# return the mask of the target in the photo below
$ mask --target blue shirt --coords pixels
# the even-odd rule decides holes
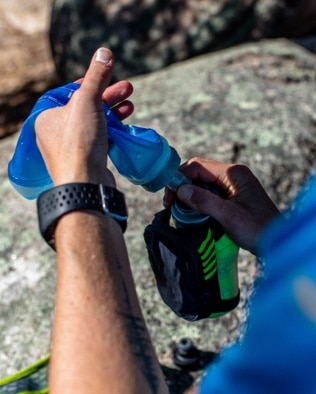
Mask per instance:
[[[316,394],[316,177],[312,177],[296,201],[295,209],[286,220],[278,219],[268,226],[261,238],[259,249],[265,260],[264,277],[259,279],[251,303],[247,325],[243,339],[224,351],[216,363],[208,368],[200,386],[200,394],[212,393],[235,394],[281,394],[285,393]]]

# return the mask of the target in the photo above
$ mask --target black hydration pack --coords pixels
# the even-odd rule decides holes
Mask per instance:
[[[238,247],[232,242],[218,222],[211,218],[203,225],[175,228],[170,225],[170,209],[165,209],[156,214],[152,223],[145,228],[144,237],[151,267],[155,276],[158,289],[163,300],[178,316],[190,321],[221,316],[236,307],[239,302],[239,294],[237,274],[237,267]]]

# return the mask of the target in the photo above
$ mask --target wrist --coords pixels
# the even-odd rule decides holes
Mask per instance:
[[[115,179],[111,171],[107,168],[102,167],[102,170],[93,170],[89,171],[84,169],[80,169],[77,171],[65,171],[52,177],[55,186],[63,185],[70,183],[85,183],[102,184],[111,187],[116,187]]]
[[[83,183],[76,182],[60,185],[43,192],[39,197],[37,201],[37,206],[40,231],[43,237],[50,246],[54,249],[55,235],[55,229],[61,217],[75,211],[95,211],[110,217],[120,225],[122,231],[124,232],[126,228],[128,215],[125,201],[124,194],[112,187],[103,184]]]

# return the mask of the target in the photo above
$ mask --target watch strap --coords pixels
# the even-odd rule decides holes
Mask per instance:
[[[70,184],[59,185],[40,194],[37,201],[37,206],[39,225],[40,231],[43,237],[50,246],[54,247],[54,233],[58,220],[64,215],[70,212],[80,210],[95,210],[112,217],[121,226],[123,233],[127,226],[127,210],[125,202],[124,194],[114,188],[103,185],[88,183],[68,183]]]

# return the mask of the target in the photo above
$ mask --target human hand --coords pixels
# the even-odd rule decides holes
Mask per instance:
[[[112,75],[113,59],[112,51],[101,47],[94,55],[84,78],[77,82],[81,83],[81,87],[73,95],[66,106],[43,111],[38,117],[35,124],[37,143],[42,155],[49,173],[55,185],[73,182],[81,182],[104,183],[110,186],[115,186],[114,178],[107,168],[107,159],[108,143],[106,122],[102,106],[102,101],[106,102],[121,120],[133,113],[133,104],[127,100],[133,90],[132,85],[125,80],[108,87]]]
[[[235,164],[226,164],[215,161],[198,158],[193,158],[181,166],[179,170],[184,173],[187,177],[195,181],[211,183],[219,187],[225,195],[224,198],[200,187],[193,185],[183,185],[177,190],[176,194],[170,190],[166,189],[164,200],[164,205],[168,208],[176,197],[190,207],[214,218],[222,225],[226,232],[235,243],[241,247],[255,253],[256,245],[259,236],[264,226],[275,216],[279,213],[277,208],[267,194],[258,180],[247,166]]]

